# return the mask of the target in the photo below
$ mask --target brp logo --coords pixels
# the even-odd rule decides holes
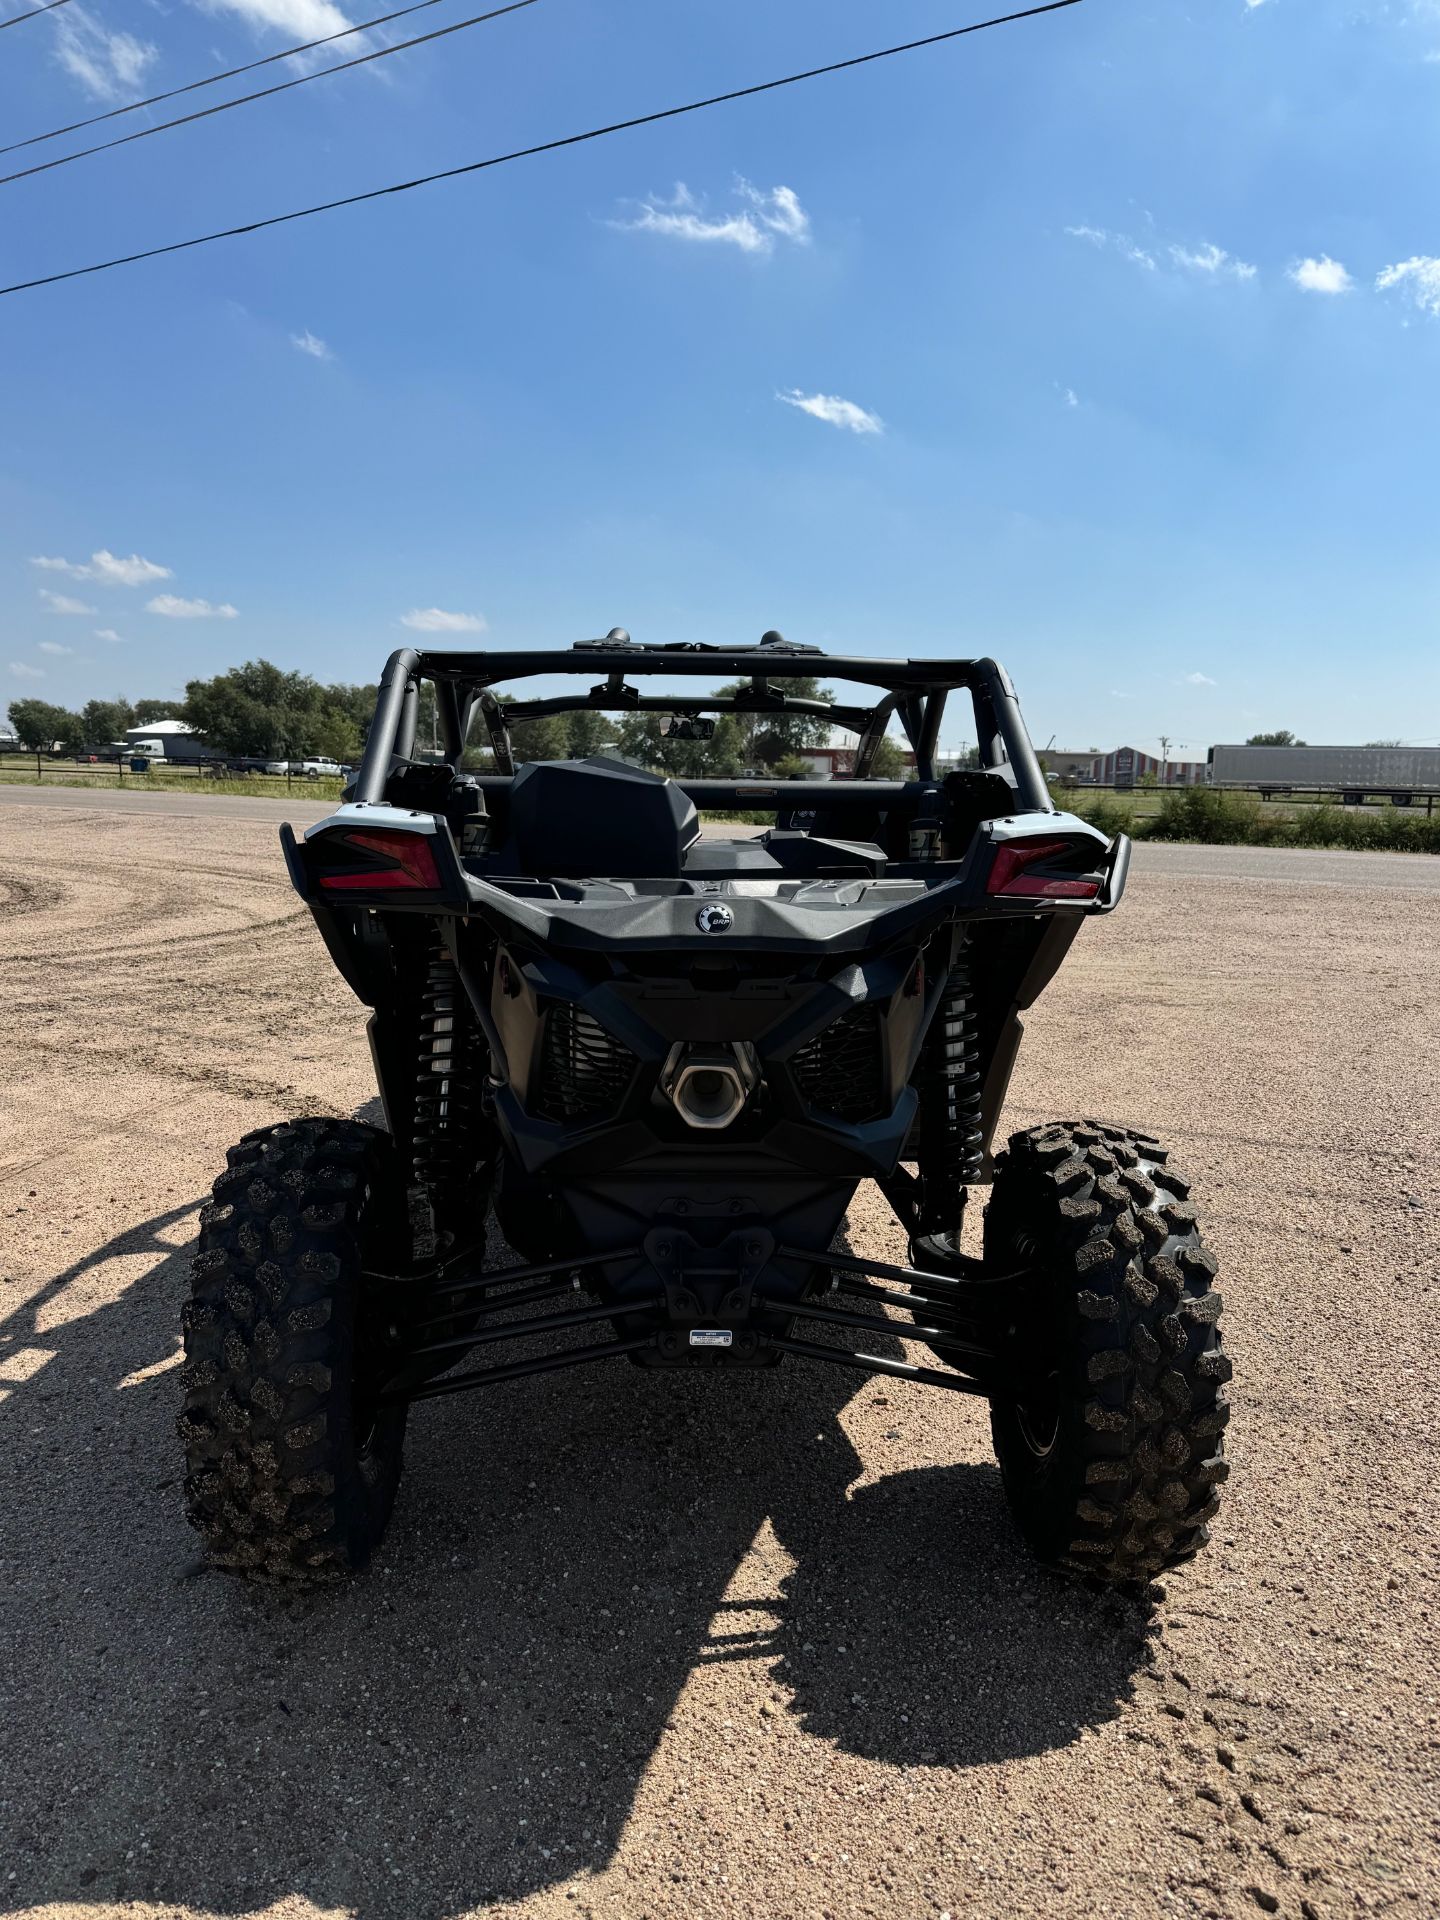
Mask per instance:
[[[703,933],[723,933],[733,926],[733,915],[730,909],[722,904],[715,903],[701,907],[696,913],[696,924]]]

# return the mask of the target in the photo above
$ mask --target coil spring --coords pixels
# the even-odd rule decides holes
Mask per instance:
[[[411,1163],[416,1181],[441,1202],[460,1198],[473,1177],[481,1155],[482,1099],[487,1053],[450,956],[438,943],[427,964],[419,1018]]]
[[[971,980],[963,959],[957,959],[947,978],[926,1039],[921,1093],[922,1107],[919,1169],[923,1188],[924,1230],[948,1230],[956,1225],[964,1208],[967,1186],[979,1178],[983,1157],[982,1088],[977,1014]]]

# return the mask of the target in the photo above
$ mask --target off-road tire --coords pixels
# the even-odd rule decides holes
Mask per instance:
[[[186,1356],[184,1408],[177,1422],[186,1457],[187,1516],[204,1538],[210,1562],[264,1582],[316,1583],[339,1578],[364,1564],[385,1530],[400,1477],[406,1407],[374,1407],[386,1311],[383,1288],[362,1278],[362,1266],[390,1272],[406,1246],[405,1178],[389,1136],[357,1122],[307,1118],[251,1132],[233,1149],[203,1212],[191,1295],[182,1312]]]
[[[1021,1363],[1049,1352],[1049,1389],[1038,1395],[1039,1421],[1019,1397],[992,1401],[992,1433],[1007,1498],[1023,1534],[1040,1559],[1118,1586],[1141,1581],[1190,1557],[1206,1540],[1228,1467],[1223,1450],[1231,1364],[1221,1347],[1215,1255],[1202,1243],[1186,1181],[1169,1166],[1167,1152],[1146,1134],[1090,1121],[1051,1124],[1016,1134],[998,1159],[984,1231],[985,1265],[997,1273],[1033,1265],[1045,1274],[1029,1318],[1018,1327]]]

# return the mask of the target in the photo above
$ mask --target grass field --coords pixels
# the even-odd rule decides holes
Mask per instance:
[[[1108,833],[1124,831],[1139,839],[1182,841],[1204,844],[1253,845],[1440,853],[1440,818],[1418,809],[1392,806],[1347,807],[1331,801],[1268,803],[1251,793],[1194,787],[1160,793],[1144,791],[1121,795],[1080,790],[1056,791],[1057,802]]]

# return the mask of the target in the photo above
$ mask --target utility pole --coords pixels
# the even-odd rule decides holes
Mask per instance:
[[[1161,735],[1159,739],[1162,750],[1162,759],[1161,786],[1168,784],[1168,759],[1170,743],[1170,737]]]

